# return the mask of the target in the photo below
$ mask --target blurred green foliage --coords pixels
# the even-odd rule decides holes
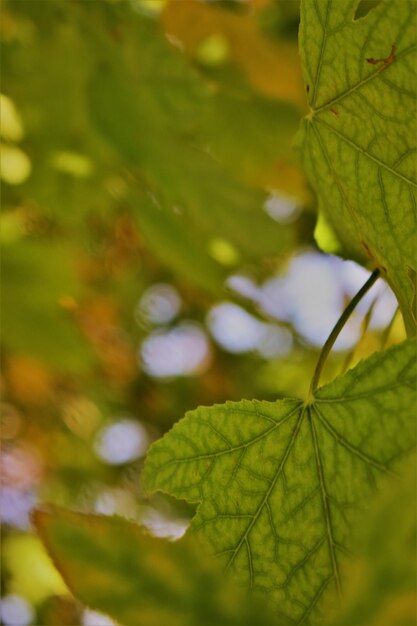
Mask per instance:
[[[151,537],[138,526],[114,516],[110,517],[88,516],[52,508],[51,512],[36,512],[35,522],[40,535],[48,547],[71,590],[88,605],[116,617],[121,623],[138,625],[181,624],[245,624],[249,626],[264,625],[274,621],[267,608],[255,602],[245,593],[224,580],[220,570],[204,557],[201,546],[189,537],[178,543]]]
[[[294,225],[281,226],[262,212],[267,187],[278,187],[284,161],[288,161],[290,192],[306,198],[306,189],[289,153],[291,137],[298,123],[300,98],[276,99],[253,87],[233,58],[214,66],[202,55],[185,55],[166,40],[165,33],[181,27],[180,15],[169,16],[169,5],[162,14],[148,14],[146,3],[27,1],[2,3],[1,41],[2,51],[2,143],[3,209],[1,221],[3,299],[2,312],[3,382],[5,397],[2,435],[5,454],[5,505],[3,593],[15,593],[33,603],[41,624],[80,620],[59,586],[44,594],[40,578],[33,573],[40,564],[37,548],[16,552],[19,537],[26,541],[27,508],[35,497],[90,511],[101,498],[114,500],[117,511],[140,520],[147,508],[170,519],[191,513],[176,503],[157,498],[147,505],[138,479],[141,459],[113,467],[96,455],[95,446],[100,431],[126,413],[145,425],[152,439],[167,429],[185,410],[197,404],[259,394],[251,370],[262,363],[254,354],[240,359],[211,345],[215,365],[199,377],[180,377],[159,381],[142,372],[136,348],[156,328],[135,313],[140,296],[154,283],[175,283],[182,299],[181,317],[203,323],[209,306],[218,299],[232,297],[223,280],[237,268],[268,275],[292,251],[296,241],[311,238],[309,213]],[[193,6],[189,8],[206,11],[213,30],[223,31],[223,21],[235,35],[250,27],[257,47],[275,49],[257,24],[262,13],[231,13],[228,7]],[[30,170],[12,160],[4,148],[16,148],[29,160]],[[272,86],[280,83],[273,66],[262,70]],[[15,472],[8,469],[18,456],[22,463]],[[22,581],[21,572],[27,570],[32,589]],[[243,35],[235,50],[246,48]],[[211,34],[202,30],[201,42]],[[290,44],[296,57],[295,38]]]
[[[416,539],[417,535],[416,494],[416,466],[414,457],[403,464],[402,471],[405,478],[400,485],[395,478],[376,499],[369,511],[367,518],[356,532],[355,557],[346,567],[346,575],[348,582],[343,608],[336,619],[338,624],[345,625],[360,623],[385,626],[396,624],[404,626],[415,622],[416,612]]]
[[[271,401],[286,395],[304,396],[317,355],[317,344],[306,339],[296,319],[270,314],[257,297],[269,279],[284,278],[296,256],[314,248],[315,202],[291,149],[293,135],[307,107],[297,49],[298,1],[262,0],[205,2],[174,0],[2,0],[0,33],[2,65],[1,128],[2,213],[0,219],[2,254],[2,532],[2,596],[24,599],[33,613],[26,623],[61,626],[88,623],[84,604],[94,604],[89,592],[105,595],[95,608],[111,612],[108,582],[130,588],[138,580],[148,582],[153,591],[143,602],[156,623],[194,623],[262,623],[277,621],[224,581],[205,559],[198,559],[191,538],[184,548],[145,533],[170,535],[184,529],[194,513],[194,506],[162,495],[145,496],[141,476],[145,447],[168,430],[185,412],[197,406],[255,397]],[[285,350],[265,356],[260,347],[232,352],[212,333],[210,314],[223,301],[239,304],[263,332],[280,331],[287,342]],[[203,357],[194,368],[164,377],[151,374],[144,353],[148,342],[184,330],[190,322],[205,340]],[[82,601],[74,599],[36,537],[28,513],[39,501],[87,512],[118,514],[133,521],[59,513],[55,519],[39,513],[44,536],[61,524],[66,534],[58,549],[79,558],[66,582]],[[181,304],[163,323],[145,312],[160,285],[172,287]],[[354,352],[353,363],[379,348],[382,328],[372,328]],[[191,357],[197,339],[192,344],[163,345],[160,362]],[[137,541],[137,558],[126,568],[113,568],[118,550],[129,552]],[[79,588],[78,567],[90,567],[93,578],[88,594]],[[330,359],[325,377],[330,379],[339,372],[345,357],[342,350]],[[128,606],[126,594],[113,614],[122,621],[138,623],[121,611],[138,611],[138,605]],[[389,333],[388,345],[405,338],[400,315]],[[246,279],[253,293],[232,288],[231,276]],[[130,445],[130,456],[113,458],[122,432],[127,432],[119,447]],[[162,559],[161,578],[151,579],[150,560]],[[172,607],[171,582],[186,580]],[[105,548],[93,544],[99,528],[107,535]],[[5,607],[0,604],[1,623],[12,626]],[[349,297],[345,287],[339,288],[341,302]],[[98,564],[106,585],[99,586]]]

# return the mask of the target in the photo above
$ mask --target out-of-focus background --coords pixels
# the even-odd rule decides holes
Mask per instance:
[[[2,203],[1,238],[3,261],[2,346],[2,451],[1,462],[2,578],[1,623],[7,626],[82,624],[88,626],[111,624],[110,618],[97,616],[72,598],[31,529],[30,512],[38,503],[50,502],[77,510],[119,515],[142,523],[156,536],[181,537],[194,509],[166,497],[145,498],[139,475],[147,448],[190,408],[244,398],[275,399],[290,395],[304,397],[319,350],[347,302],[367,278],[368,271],[355,263],[319,252],[316,240],[327,250],[337,252],[337,242],[322,219],[316,227],[315,203],[292,150],[293,138],[306,107],[297,50],[299,3],[295,0],[206,0],[2,0],[1,7],[2,77],[0,106]],[[401,341],[405,334],[392,292],[381,283],[363,300],[338,341],[323,378],[331,378],[381,346]],[[371,3],[362,2],[358,10],[367,11]]]

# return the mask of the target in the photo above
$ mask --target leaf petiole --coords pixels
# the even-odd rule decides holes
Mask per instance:
[[[379,277],[380,275],[380,269],[375,269],[366,282],[352,299],[344,310],[331,332],[323,347],[319,356],[311,382],[307,400],[307,404],[311,403],[315,391],[316,391],[324,365],[331,350],[338,336],[344,327],[347,321],[359,302],[370,289]]]
[[[362,321],[361,333],[358,340],[347,354],[344,360],[340,374],[343,375],[349,368],[352,362],[358,348],[364,340],[375,308],[375,306],[378,301],[378,294],[372,302]]]

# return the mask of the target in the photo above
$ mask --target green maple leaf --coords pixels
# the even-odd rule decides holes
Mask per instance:
[[[357,0],[309,0],[302,3],[300,35],[300,50],[310,112],[302,122],[299,138],[305,170],[318,197],[320,210],[325,213],[348,255],[368,260],[373,267],[379,267],[397,295],[409,334],[415,334],[416,206],[416,152],[417,126],[416,103],[417,69],[416,6],[414,0],[383,1],[363,18],[353,21]]]
[[[276,605],[280,617],[288,623],[318,622],[323,597],[344,588],[339,565],[350,549],[351,526],[385,474],[395,472],[396,463],[415,445],[416,343],[410,340],[383,353],[378,353],[316,392],[312,401],[304,403],[296,398],[274,402],[246,401],[198,409],[189,413],[166,435],[152,446],[145,465],[144,480],[148,490],[160,490],[200,505],[190,528],[208,543],[224,568],[249,587],[266,592]]]

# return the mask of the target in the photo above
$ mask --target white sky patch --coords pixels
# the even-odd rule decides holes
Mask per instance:
[[[151,333],[143,342],[139,351],[143,369],[151,376],[159,378],[169,378],[179,376],[188,376],[202,373],[210,365],[211,357],[211,350],[207,336],[203,329],[193,322],[183,322],[176,327],[166,330],[159,330]]]
[[[94,447],[96,454],[105,462],[112,465],[119,465],[133,461],[143,456],[146,452],[150,442],[149,436],[144,426],[135,420],[129,418],[125,418],[101,429],[97,435],[95,440]]]
[[[256,284],[250,277],[236,274],[229,277],[226,282],[226,286],[228,287],[237,293],[243,296],[253,300],[257,300],[259,295],[259,288]]]
[[[346,305],[345,298],[347,290],[345,275],[349,277],[349,270],[345,266],[345,262],[340,259],[314,252],[307,252],[296,256],[291,260],[285,275],[272,278],[265,282],[262,288],[259,303],[263,310],[275,318],[292,323],[301,336],[311,344],[318,347],[323,345]],[[358,340],[361,321],[360,316],[353,314],[336,341],[335,350],[343,350],[351,348]],[[352,264],[353,271],[358,277],[359,287],[353,291],[353,295],[365,281],[368,274],[357,271],[357,264]]]
[[[263,358],[268,359],[285,356],[291,349],[293,341],[291,331],[276,325],[263,322],[251,315],[239,306],[230,302],[223,302],[212,308],[207,317],[207,324],[214,339],[226,351],[237,354],[255,351]]]
[[[104,489],[97,497],[94,504],[94,511],[103,515],[109,515],[118,514],[130,519],[136,519],[137,515],[137,502],[134,495],[125,489],[120,488],[116,489]]]
[[[265,333],[258,347],[258,351],[261,356],[266,359],[271,359],[285,356],[291,351],[293,344],[293,337],[291,332],[286,329],[271,325],[265,325]]]
[[[168,518],[161,513],[152,508],[148,508],[143,511],[139,522],[144,525],[153,536],[175,540],[180,539],[185,533],[190,523],[190,521],[186,519],[172,519]]]
[[[3,597],[0,601],[0,610],[1,622],[6,626],[29,626],[34,618],[34,612],[31,606],[23,597],[16,595],[9,595]]]
[[[283,277],[274,277],[265,281],[259,292],[258,302],[264,312],[273,317],[279,320],[286,321],[291,321],[292,317],[292,303],[289,299],[289,295],[287,292],[287,280]]]
[[[207,317],[207,323],[211,333],[217,343],[221,345],[227,351],[238,354],[252,351],[256,349],[262,340],[265,333],[264,324],[259,321],[237,305],[228,302],[224,302],[212,308]]]
[[[357,306],[357,311],[364,315],[367,311],[376,297],[377,299],[370,322],[370,328],[375,329],[381,329],[388,325],[398,305],[396,297],[386,282],[380,279],[364,297]],[[342,261],[339,259],[334,259],[339,265],[344,288],[351,298],[356,294],[372,273],[352,261]]]
[[[117,626],[116,622],[113,621],[110,617],[99,612],[88,609],[84,609],[82,617],[82,626]]]
[[[0,518],[1,522],[20,529],[25,530],[30,529],[30,514],[37,502],[37,498],[35,494],[32,490],[22,490],[9,486],[0,486]]]
[[[370,276],[370,272],[353,261],[345,261],[335,256],[325,255],[315,251],[308,251],[293,257],[289,263],[285,274],[274,276],[268,279],[259,287],[248,277],[239,275],[229,277],[227,285],[238,293],[252,300],[263,311],[274,319],[292,324],[299,334],[311,345],[321,347],[327,338],[348,302],[359,290]],[[374,285],[357,306],[335,343],[335,350],[349,350],[359,339],[362,319],[377,296],[370,324],[370,329],[382,329],[389,323],[398,305],[396,298],[388,285],[381,279]],[[214,338],[227,350],[238,353],[253,350],[259,335],[261,322],[242,311],[232,317],[232,309],[225,311],[221,310],[209,318],[209,325]],[[277,348],[285,353],[285,340],[283,335],[283,344]],[[261,349],[261,355],[267,356]]]

